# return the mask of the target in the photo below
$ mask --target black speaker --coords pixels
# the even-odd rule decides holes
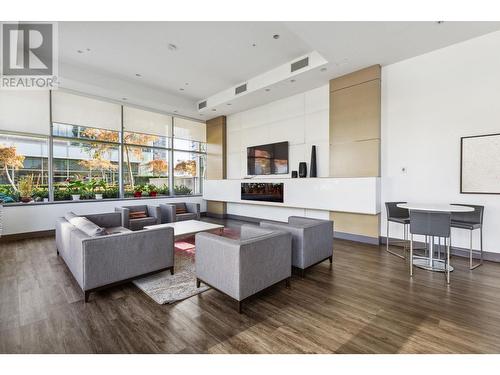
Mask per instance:
[[[291,178],[297,178],[298,176],[298,175],[297,171],[292,171],[291,174]]]
[[[317,146],[313,145],[311,151],[311,156],[310,171],[309,176],[312,177],[317,177],[316,155],[316,147]]]
[[[299,165],[299,177],[302,178],[308,177],[307,176],[307,166],[306,162],[300,162]]]

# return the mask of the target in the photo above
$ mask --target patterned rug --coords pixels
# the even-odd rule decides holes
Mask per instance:
[[[132,281],[134,284],[151,298],[158,304],[171,304],[188,298],[201,293],[210,288],[202,284],[200,288],[196,288],[195,261],[195,237],[192,236],[175,242],[174,255],[174,261],[175,271],[173,276],[170,271],[166,271]],[[237,230],[229,228],[224,228],[223,236],[230,238],[238,238],[239,234]]]

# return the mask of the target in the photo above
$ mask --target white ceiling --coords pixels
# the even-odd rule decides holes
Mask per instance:
[[[127,102],[202,119],[196,108],[197,102],[314,50],[318,52],[329,61],[326,72],[311,74],[296,82],[294,86],[279,90],[262,99],[253,95],[239,100],[246,101],[230,109],[224,108],[224,114],[259,104],[264,100],[274,100],[324,84],[330,79],[373,64],[386,65],[500,29],[500,22],[446,22],[439,24],[435,22],[59,22],[59,49],[61,82],[64,87],[117,100],[127,97]],[[174,52],[169,49],[169,43],[178,46]],[[273,34],[280,34],[280,39],[274,39]]]

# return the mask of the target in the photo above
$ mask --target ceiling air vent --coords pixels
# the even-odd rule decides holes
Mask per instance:
[[[302,59],[291,64],[291,72],[294,72],[298,70],[308,66],[309,64],[309,57],[305,57],[307,58]]]
[[[247,84],[245,84],[247,83],[243,84],[235,88],[235,95],[237,95],[246,91],[247,91]]]
[[[200,110],[206,107],[207,106],[207,102],[206,100],[204,101],[199,103],[198,105],[198,109]]]

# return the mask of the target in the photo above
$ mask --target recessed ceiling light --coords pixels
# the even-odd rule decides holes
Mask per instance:
[[[202,117],[205,115],[203,114],[201,114],[198,116]]]
[[[227,103],[227,106],[231,106],[233,104],[231,103]]]
[[[217,110],[214,108],[211,110],[215,112]]]
[[[92,50],[90,48],[86,48],[86,51],[89,52]]]
[[[270,88],[266,88],[265,91],[268,92],[272,90]]]
[[[135,76],[140,78],[141,76],[142,78],[142,75],[138,73],[136,73]]]
[[[180,91],[184,91],[185,89],[181,87],[182,88],[179,88]]]
[[[290,82],[293,83],[297,81],[295,79],[291,79]]]
[[[327,69],[328,68],[324,67],[320,69],[321,72],[325,72]]]
[[[186,86],[190,84],[188,83],[187,81],[185,84]]]
[[[82,50],[77,50],[77,53],[81,54],[85,52]]]
[[[123,101],[127,101],[129,99],[125,97],[122,98]]]
[[[172,112],[177,113],[178,113],[178,110],[175,110]]]
[[[175,51],[177,50],[177,46],[175,44],[169,43],[168,45],[168,49],[171,51]]]
[[[437,24],[441,24],[445,22],[444,21],[436,21]]]
[[[252,47],[256,47],[257,46],[255,42],[254,44],[253,42]]]
[[[279,40],[280,36],[279,34],[275,34],[274,33],[273,38],[277,40],[278,38]]]

